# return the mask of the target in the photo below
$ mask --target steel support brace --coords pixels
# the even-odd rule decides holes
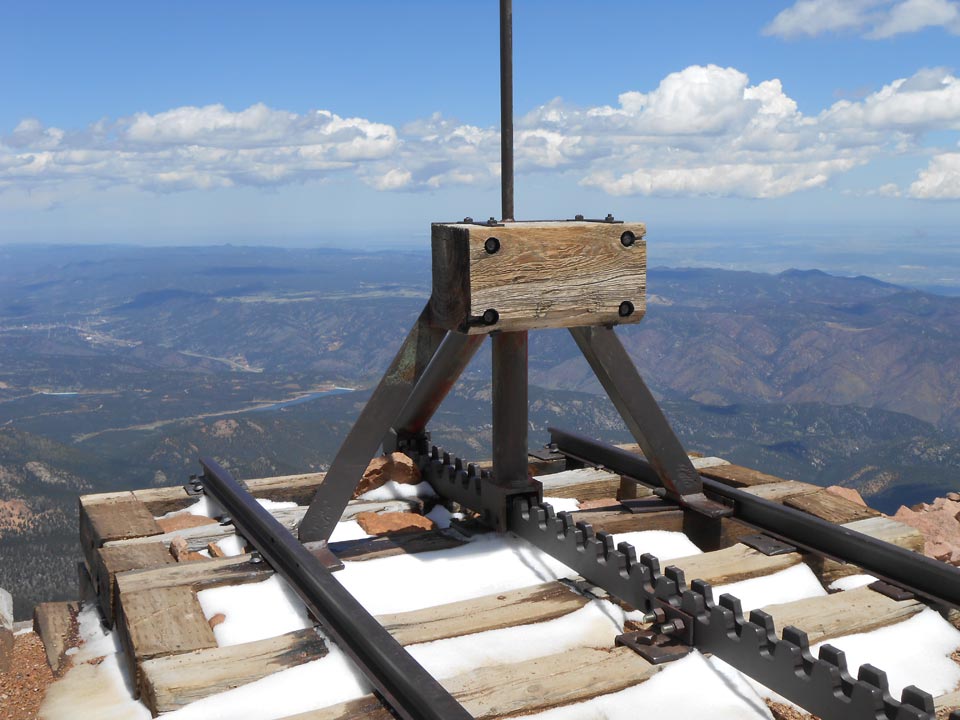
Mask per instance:
[[[238,531],[252,543],[276,572],[285,578],[341,649],[348,654],[402,720],[472,720],[472,716],[399,644],[302,544],[248,493],[240,485],[229,473],[212,460],[203,458],[204,488],[228,513]]]
[[[960,568],[860,533],[809,514],[760,497],[709,478],[702,478],[704,489],[709,496],[732,506],[734,518],[785,542],[829,558],[859,566],[869,573],[943,606],[960,608]],[[560,450],[597,463],[612,471],[654,485],[657,477],[649,463],[636,455],[611,445],[555,428],[550,428],[551,440]]]
[[[429,304],[423,310],[382,379],[358,417],[339,450],[323,483],[317,492],[300,526],[299,535],[303,542],[327,541],[368,465],[394,421],[403,408],[444,338],[446,331],[431,326]]]
[[[493,475],[495,482],[501,486],[521,490],[529,485],[528,464],[528,336],[526,331],[494,333],[492,337],[492,403],[493,421],[492,425]]]
[[[384,443],[384,451],[406,450],[406,445],[424,435],[428,423],[478,350],[486,335],[469,335],[458,333],[448,333],[399,414]]]
[[[700,477],[652,394],[647,387],[612,327],[590,327],[570,328],[570,332],[595,374],[645,455],[650,461],[669,497],[683,506],[710,517],[716,517],[729,513],[726,508],[709,500],[703,495]]]

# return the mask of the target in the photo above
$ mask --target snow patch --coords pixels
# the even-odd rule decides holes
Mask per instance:
[[[580,502],[574,498],[549,497],[545,496],[543,502],[552,506],[552,507],[556,513],[563,512],[577,512],[580,508]]]
[[[708,717],[712,720],[772,720],[772,716],[762,698],[746,683],[732,679],[719,672],[699,653],[695,651],[686,657],[670,664],[649,680],[622,691],[600,696],[584,702],[557,708],[539,714],[523,716],[525,720],[634,720],[641,715],[637,708],[649,708],[653,718],[683,718]]]
[[[687,556],[702,554],[701,550],[681,532],[649,530],[614,534],[614,543],[627,542],[636,548],[638,557],[646,552],[658,557],[661,561],[672,558],[689,557]],[[668,563],[661,563],[664,567]]]
[[[607,601],[595,600],[578,610],[550,621],[489,631],[409,646],[407,651],[436,678],[446,678],[480,667],[521,662],[581,647],[612,648],[616,636],[623,632],[624,612],[617,606]]]
[[[877,581],[877,578],[866,574],[858,574],[837,579],[829,585],[829,589],[834,590],[846,591],[865,586]]]
[[[828,594],[810,568],[804,564],[800,564],[770,575],[713,587],[714,598],[718,599],[725,592],[740,598],[744,612],[769,605],[784,603]]]
[[[960,682],[960,666],[949,657],[960,645],[960,632],[933,610],[928,608],[908,620],[869,632],[830,639],[814,647],[813,653],[816,657],[821,645],[829,644],[844,651],[852,675],[856,676],[860,664],[869,663],[886,672],[893,697],[900,698],[903,687],[913,684],[936,696],[951,692]]]
[[[220,647],[235,645],[278,636],[285,633],[313,626],[305,606],[286,581],[277,574],[261,582],[215,588],[200,591],[197,596],[205,615],[209,619],[221,612],[226,619],[214,628],[214,634]]]
[[[357,499],[372,502],[380,502],[398,499],[427,498],[433,498],[437,497],[435,490],[429,483],[425,481],[415,485],[387,481],[384,485],[361,494]]]

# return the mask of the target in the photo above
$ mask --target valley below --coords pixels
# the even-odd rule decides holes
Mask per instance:
[[[201,454],[213,456],[241,478],[324,470],[431,291],[428,253],[232,247],[172,248],[0,247],[0,585],[14,593],[18,618],[39,601],[76,595],[76,499],[78,494],[185,482]],[[955,490],[960,462],[960,301],[863,277],[836,277],[814,270],[775,274],[654,267],[649,273],[648,312],[642,323],[617,331],[688,449],[808,482],[856,487],[873,506],[887,512]],[[556,425],[612,441],[627,441],[628,434],[565,330],[533,333],[530,362],[531,444],[547,442],[547,426]],[[490,441],[489,350],[481,350],[431,424],[436,442],[470,459],[488,458]]]

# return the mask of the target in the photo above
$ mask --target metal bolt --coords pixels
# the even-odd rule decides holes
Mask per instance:
[[[205,489],[202,483],[196,482],[193,487],[195,491],[201,492]]]
[[[660,623],[664,622],[665,618],[664,611],[660,608],[655,608],[654,610],[643,615],[642,620],[644,624]]]
[[[497,310],[493,309],[488,309],[483,313],[482,318],[486,325],[491,325],[496,324],[499,320],[499,314]]]
[[[613,214],[607,214],[606,218],[605,216],[605,221],[609,223],[610,223],[614,222],[615,218],[614,218]]]
[[[257,554],[255,554],[251,556],[250,561],[253,564],[259,564],[263,562],[263,557]]]
[[[625,247],[630,247],[635,244],[636,238],[633,232],[629,231],[626,231],[621,234],[620,240],[621,244]]]
[[[664,635],[669,635],[679,633],[684,630],[685,626],[682,620],[678,618],[663,624],[659,627],[658,632]]]
[[[620,317],[628,317],[633,314],[635,308],[632,302],[628,301],[623,301],[620,305],[618,309],[618,313]]]
[[[498,238],[494,237],[489,237],[484,244],[485,251],[489,254],[494,254],[498,252],[501,248],[501,244]]]
[[[489,225],[493,226],[497,225],[497,221],[496,221],[495,217],[491,216],[488,221]]]

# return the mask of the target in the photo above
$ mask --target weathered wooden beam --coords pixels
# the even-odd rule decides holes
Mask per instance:
[[[692,556],[663,560],[663,566],[674,565],[683,570],[687,580],[702,579],[714,585],[727,584],[778,572],[798,564],[802,561],[801,553],[787,553],[782,555],[768,556],[743,544],[737,544],[727,548]]]
[[[187,541],[188,550],[198,552],[205,549],[210,542],[218,542],[237,533],[233,524],[219,525],[214,524],[188,528],[148,537],[138,537],[107,542],[106,546],[117,546],[151,542],[159,542],[168,547],[175,537],[180,537]],[[423,507],[422,501],[415,498],[377,502],[359,501],[350,501],[341,518],[348,521],[363,512],[420,512]],[[296,531],[307,509],[305,505],[271,510],[271,514],[283,525],[292,532]]]
[[[865,587],[853,590],[781,604],[767,606],[762,609],[772,615],[779,631],[787,625],[793,625],[806,632],[811,644],[830,638],[869,631],[905,620],[922,611],[926,606],[918,600],[896,601]]]
[[[480,668],[440,681],[476,720],[488,720],[499,717],[528,714],[554,707],[585,701],[598,696],[620,691],[649,679],[664,666],[651,666],[631,649],[619,647],[611,649],[580,648],[523,662]],[[289,717],[283,720],[392,720],[392,715],[373,695],[346,703]]]
[[[167,566],[176,564],[176,560],[171,554],[168,547],[158,542],[145,542],[130,545],[110,546],[100,548],[96,553],[96,572],[99,603],[108,626],[112,626],[115,619],[115,606],[114,590],[116,574],[130,570]]]
[[[158,657],[217,647],[217,641],[193,590],[184,586],[176,586],[139,591],[119,593],[117,607],[118,616],[117,625],[135,686],[139,689],[143,661]]]
[[[228,585],[236,585],[265,580],[273,574],[273,570],[264,562],[252,562],[251,554],[238,555],[240,556],[218,558],[202,563],[175,563],[169,566],[134,570],[118,573],[115,578],[117,593],[121,594],[146,591],[154,589],[182,586],[198,591]]]
[[[836,524],[845,524],[854,521],[883,516],[880,512],[824,490],[820,490],[816,492],[788,497],[783,500],[783,504],[816,516],[820,518]]]
[[[554,619],[581,608],[589,601],[561,583],[551,582],[544,584],[413,611],[377,616],[378,621],[403,645],[425,642]]]
[[[79,501],[79,532],[82,552],[92,573],[97,566],[96,551],[107,542],[159,535],[163,533],[148,508],[130,492],[82,496]]]
[[[582,222],[515,222],[497,228],[466,224],[434,224],[432,228],[433,267],[432,320],[438,327],[469,333],[639,322],[646,310],[646,262],[645,225],[638,223],[622,224]],[[477,319],[492,310],[497,318],[491,322]]]
[[[544,495],[553,497],[574,498],[580,501],[615,497],[621,481],[620,475],[604,470],[589,468],[584,468],[563,471],[535,478],[542,483]]]
[[[635,513],[622,509],[598,509],[574,512],[572,516],[575,522],[588,522],[596,532],[605,531],[611,533],[618,533],[651,530],[659,530],[675,532],[682,532],[684,523],[684,512],[678,508],[646,513]]]
[[[789,481],[782,478],[739,465],[731,464],[721,464],[700,468],[700,474],[734,487],[745,487],[784,482]]]
[[[65,653],[68,648],[67,644],[75,632],[79,607],[77,602],[45,602],[35,607],[33,623],[34,631],[40,638],[43,644],[48,663],[55,676],[59,675],[64,668],[66,660]]]
[[[275,673],[324,657],[328,652],[327,645],[315,629],[304,629],[271,638],[225,647],[217,647],[151,659],[143,662],[140,684],[141,698],[154,715],[175,710],[197,700],[253,682]]]

